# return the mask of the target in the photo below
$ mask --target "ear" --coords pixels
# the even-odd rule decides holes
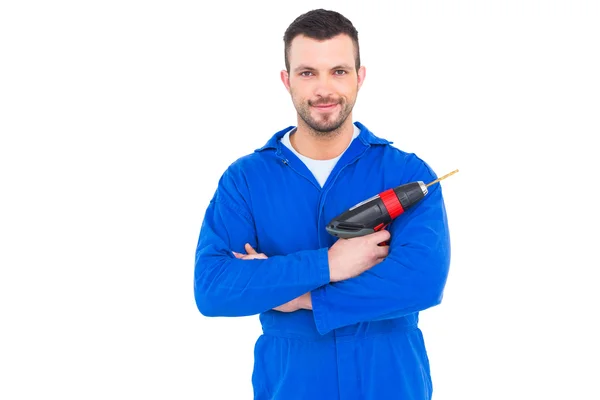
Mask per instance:
[[[359,90],[362,85],[366,76],[366,70],[365,66],[361,66],[358,71],[357,74],[358,88]]]
[[[280,77],[285,87],[289,94],[290,90],[289,74],[286,70],[282,70],[280,73]]]

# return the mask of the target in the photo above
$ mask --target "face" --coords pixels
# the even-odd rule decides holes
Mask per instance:
[[[288,56],[290,72],[282,71],[281,76],[283,82],[291,96],[299,117],[299,124],[303,122],[314,131],[325,135],[339,128],[350,116],[359,90],[365,77],[365,70],[362,66],[357,72],[355,66],[355,49],[351,38],[344,33],[333,38],[323,41],[319,41],[300,35],[293,39]]]

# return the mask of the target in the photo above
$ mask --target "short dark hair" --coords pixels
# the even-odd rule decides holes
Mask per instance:
[[[284,43],[285,63],[286,69],[289,73],[290,67],[288,55],[292,40],[299,35],[304,35],[310,38],[318,40],[325,40],[330,39],[340,34],[346,34],[352,39],[355,49],[355,65],[357,72],[360,67],[360,55],[358,37],[358,33],[351,21],[338,12],[321,9],[316,9],[305,13],[296,18],[289,26],[285,32],[284,37]]]

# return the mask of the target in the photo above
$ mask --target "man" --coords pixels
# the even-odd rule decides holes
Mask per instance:
[[[264,146],[232,163],[222,176],[206,211],[196,251],[195,278],[195,299],[200,312],[206,316],[245,316],[259,314],[264,334],[256,341],[253,377],[254,399],[431,399],[432,393],[429,364],[418,320],[418,312],[440,303],[448,274],[450,255],[449,233],[440,185],[433,186],[427,196],[381,231],[360,238],[336,239],[324,229],[330,220],[357,203],[390,188],[413,181],[431,181],[437,178],[429,166],[415,155],[401,151],[369,131],[365,125],[352,121],[352,110],[366,74],[360,63],[357,31],[349,20],[334,11],[314,10],[297,17],[284,34],[286,68],[280,75],[298,113],[297,124],[276,132]]]

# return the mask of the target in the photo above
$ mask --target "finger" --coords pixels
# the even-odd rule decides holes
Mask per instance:
[[[377,244],[388,241],[389,240],[391,236],[390,232],[384,229],[368,235],[371,241],[372,241],[376,244]]]
[[[248,254],[257,254],[257,253],[248,242],[247,244],[246,242],[245,246],[245,250],[246,250]]]
[[[380,258],[384,258],[388,256],[389,252],[389,246],[378,246],[377,250],[377,257]]]
[[[251,254],[247,256],[250,259],[267,259],[267,256],[265,254],[261,253],[257,253],[255,254]]]
[[[239,258],[237,259],[244,257],[244,255],[240,253],[233,251],[232,252],[236,258]]]
[[[259,259],[267,259],[267,256],[262,253],[257,253],[255,254],[250,254],[242,256],[242,259],[246,260]]]

